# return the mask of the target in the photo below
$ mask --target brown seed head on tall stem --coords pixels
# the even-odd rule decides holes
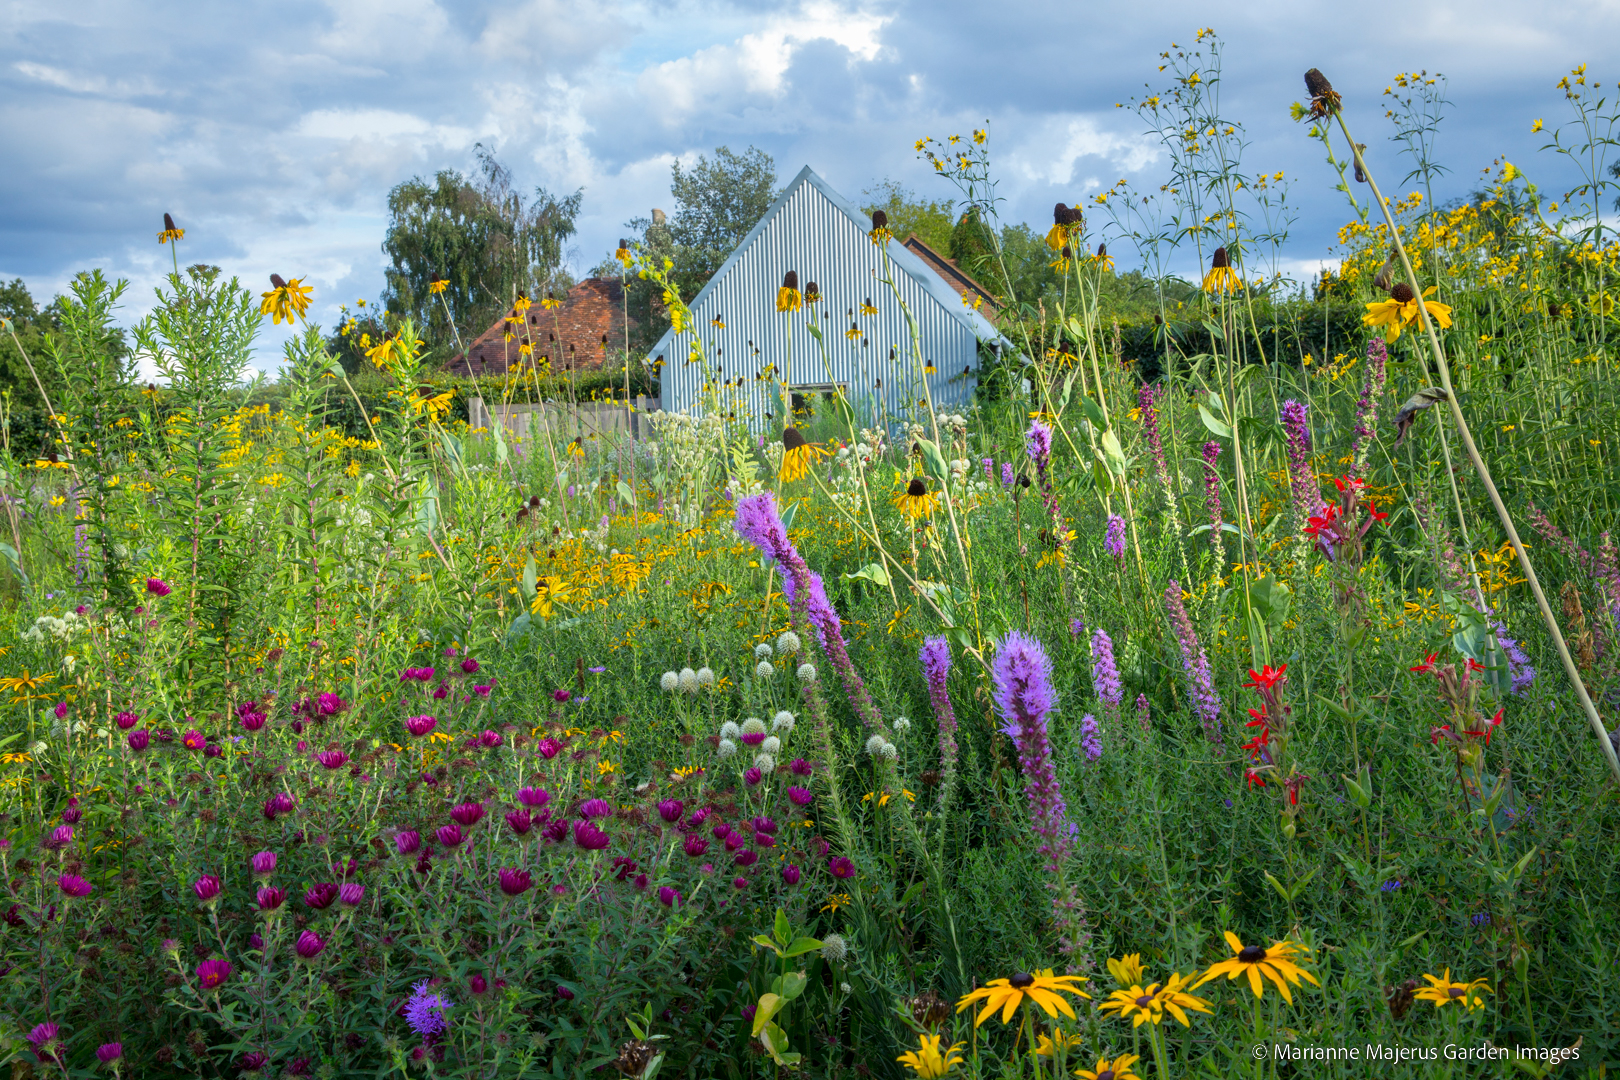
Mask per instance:
[[[1307,89],[1311,96],[1311,115],[1319,119],[1337,113],[1341,103],[1341,97],[1333,88],[1328,79],[1315,67],[1306,72],[1304,78]]]

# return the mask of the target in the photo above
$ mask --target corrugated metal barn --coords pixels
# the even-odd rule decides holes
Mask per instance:
[[[670,330],[649,353],[649,361],[660,361],[662,408],[701,412],[708,398],[703,365],[688,362],[693,340],[701,340],[711,376],[718,372],[728,404],[763,427],[769,414],[781,422],[780,391],[762,372],[773,362],[792,390],[804,396],[836,386],[844,390],[865,423],[891,422],[913,415],[920,389],[907,320],[884,277],[884,253],[869,238],[870,220],[806,166],[690,304],[696,325],[679,335]],[[996,329],[918,256],[904,247],[900,237],[886,244],[888,268],[898,294],[917,322],[922,356],[934,372],[926,377],[937,409],[965,407],[973,389],[981,342],[1003,349],[1007,345]],[[811,311],[778,312],[776,296],[787,271],[794,271],[804,293],[815,282],[820,294],[813,313],[823,330],[825,354],[809,331]]]

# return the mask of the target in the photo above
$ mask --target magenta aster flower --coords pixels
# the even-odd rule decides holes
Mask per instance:
[[[339,902],[348,907],[356,907],[364,900],[364,886],[358,883],[348,882],[341,885],[339,889]]]
[[[836,856],[829,861],[829,870],[834,877],[841,880],[851,878],[855,872],[855,866],[852,860],[844,856]]]
[[[138,715],[129,711],[121,711],[115,715],[115,723],[118,728],[122,730],[127,730],[135,725],[139,719]],[[108,1044],[111,1045],[120,1045],[118,1044]]]
[[[781,873],[784,883],[790,886],[797,885],[801,879],[802,872],[799,866],[790,863],[783,866]]]
[[[810,806],[814,798],[813,794],[809,789],[790,785],[786,790],[789,799],[795,806],[804,807]]]
[[[681,894],[675,889],[669,886],[661,886],[657,891],[658,898],[663,905],[667,907],[672,907],[677,906],[681,898]]]
[[[58,877],[58,885],[63,894],[72,898],[81,898],[89,896],[93,891],[93,886],[86,880],[79,876],[71,874],[65,874]]]
[[[409,830],[398,832],[395,838],[396,849],[400,855],[408,855],[416,853],[420,846],[421,840],[418,832]]]
[[[446,848],[453,848],[459,845],[464,839],[461,829],[455,822],[437,828],[435,835],[439,843]]]
[[[480,670],[480,663],[475,659],[468,657],[463,660],[460,665],[461,671],[465,674],[474,674]]]
[[[337,884],[324,882],[312,886],[306,892],[303,899],[306,906],[316,910],[323,910],[330,907],[340,894]]]
[[[520,836],[525,835],[529,832],[532,826],[532,816],[528,810],[512,810],[505,815],[505,819],[513,832]]]
[[[528,871],[520,869],[504,868],[498,870],[497,875],[500,889],[506,896],[518,896],[530,889],[532,885],[532,877]]]
[[[277,856],[275,852],[269,851],[261,851],[252,856],[251,863],[253,874],[258,877],[268,877],[274,873],[277,867]]]
[[[757,767],[750,767],[744,774],[744,780],[748,786],[756,786],[763,780],[763,773],[761,769]]]
[[[789,764],[789,769],[792,774],[797,776],[806,777],[812,775],[813,767],[808,761],[803,758],[796,758]]]
[[[266,886],[259,889],[256,894],[257,906],[262,914],[268,914],[277,910],[282,906],[285,898],[285,891],[278,888]]]
[[[319,752],[316,756],[319,763],[324,767],[330,770],[334,770],[342,767],[350,760],[348,755],[343,750],[333,750]]]
[[[610,842],[610,836],[593,822],[587,819],[583,819],[576,822],[573,827],[573,835],[575,844],[584,850],[601,850],[607,848]]]
[[[686,855],[694,858],[701,857],[706,851],[710,841],[696,835],[688,835],[683,842],[683,849]]]
[[[312,961],[325,949],[327,943],[311,930],[304,930],[297,939],[295,945],[295,951],[300,958],[306,961]]]
[[[141,729],[130,733],[127,739],[127,744],[133,752],[140,752],[145,750],[149,744],[150,734],[147,730]]]
[[[548,736],[540,740],[536,747],[537,752],[544,758],[548,760],[555,758],[562,749],[562,744],[559,740]]]
[[[104,1065],[109,1065],[118,1060],[122,1057],[122,1046],[120,1042],[102,1043],[95,1052],[98,1062]]]
[[[225,982],[233,971],[232,966],[228,961],[221,959],[211,959],[203,962],[195,969],[201,990],[215,990]]]
[[[450,812],[450,816],[455,823],[464,827],[471,827],[483,818],[486,810],[481,802],[468,802],[453,807]]]
[[[589,819],[610,817],[613,813],[613,808],[607,801],[599,798],[586,800],[579,806],[579,812],[582,817]]]
[[[523,787],[517,793],[518,801],[524,806],[532,808],[538,808],[546,806],[550,801],[550,794],[543,789],[535,787]]]
[[[684,812],[684,805],[682,801],[677,799],[667,799],[660,801],[657,805],[657,811],[662,820],[669,823],[674,823],[680,820]]]
[[[422,715],[406,718],[405,725],[410,736],[420,737],[429,734],[436,726],[436,718],[430,715]]]
[[[221,882],[217,876],[204,874],[194,882],[192,887],[194,894],[200,902],[208,903],[216,900],[221,891]]]
[[[56,1061],[55,1054],[60,1028],[57,1023],[45,1022],[35,1026],[26,1037],[33,1048],[36,1056],[40,1061]]]
[[[171,587],[161,579],[155,578],[149,578],[146,582],[146,591],[153,596],[161,598],[169,595],[172,591]]]
[[[199,730],[190,729],[182,736],[182,745],[186,748],[192,750],[202,750],[207,744],[207,738]]]

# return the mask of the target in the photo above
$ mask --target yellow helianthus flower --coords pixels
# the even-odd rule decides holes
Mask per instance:
[[[1414,326],[1419,318],[1418,300],[1409,285],[1403,282],[1395,285],[1391,290],[1389,300],[1370,302],[1366,305],[1368,310],[1363,319],[1364,324],[1371,327],[1387,326],[1386,343],[1392,343],[1398,339],[1403,328]],[[1434,320],[1443,328],[1451,327],[1451,308],[1447,305],[1425,299],[1422,303]],[[1433,285],[1424,291],[1425,298],[1436,291]]]
[[[1085,999],[1091,998],[1074,983],[1087,981],[1084,977],[1070,975],[1056,976],[1050,968],[1033,973],[1018,973],[1011,977],[993,980],[987,985],[964,996],[958,1001],[957,1012],[961,1012],[981,1000],[986,1003],[975,1019],[976,1028],[999,1009],[1002,1023],[1006,1024],[1026,999],[1035,1003],[1049,1016],[1055,1018],[1060,1011],[1073,1019],[1076,1013],[1062,994],[1076,994]]]
[[[1429,1001],[1438,1009],[1455,1002],[1469,1011],[1484,1008],[1484,1003],[1481,994],[1491,992],[1486,980],[1482,978],[1466,983],[1455,983],[1451,981],[1449,966],[1440,978],[1427,974],[1422,977],[1431,984],[1413,994],[1414,999]]]
[[[177,241],[183,238],[185,230],[177,228],[170,214],[164,213],[165,230],[157,235],[160,245],[170,241]]]
[[[930,491],[924,479],[919,476],[911,480],[903,493],[893,500],[894,504],[901,512],[914,519],[932,515],[937,505],[938,497],[936,493]]]
[[[548,292],[547,296],[541,301],[542,308],[546,310],[552,310],[559,307],[560,303],[553,294]]]
[[[962,1064],[959,1042],[942,1049],[942,1037],[938,1035],[922,1034],[919,1038],[919,1050],[901,1054],[896,1060],[904,1064],[915,1072],[919,1080],[936,1080],[945,1076],[954,1066]]]
[[[279,324],[284,320],[290,324],[294,321],[295,316],[301,319],[310,306],[311,287],[301,284],[302,279],[295,278],[288,281],[283,280],[279,274],[271,274],[272,290],[262,294],[261,315],[272,315],[274,324]]]
[[[1120,987],[1125,988],[1139,985],[1144,980],[1144,967],[1139,953],[1127,955],[1119,959],[1111,958],[1107,959],[1107,969]]]
[[[1161,1007],[1169,1012],[1185,1027],[1191,1026],[1183,1010],[1189,1009],[1207,1014],[1211,1012],[1208,1001],[1185,992],[1190,982],[1190,976],[1183,976],[1177,973],[1171,973],[1168,982],[1157,992],[1156,997]]]
[[[1083,1045],[1085,1041],[1084,1037],[1078,1033],[1068,1034],[1059,1031],[1056,1040],[1044,1033],[1038,1035],[1035,1053],[1039,1056],[1052,1057],[1060,1048],[1066,1053],[1070,1050]]]
[[[816,457],[815,447],[811,446],[796,427],[790,426],[785,428],[782,437],[784,452],[779,474],[780,481],[786,483],[803,478]]]
[[[1224,935],[1235,956],[1210,967],[1191,988],[1196,988],[1225,974],[1234,981],[1240,974],[1246,974],[1251,988],[1257,997],[1263,996],[1262,974],[1275,983],[1285,1000],[1292,1003],[1288,982],[1299,985],[1301,977],[1316,985],[1320,985],[1315,977],[1292,962],[1295,951],[1302,949],[1298,944],[1286,940],[1275,942],[1268,948],[1257,946],[1245,946],[1236,935],[1228,931]]]
[[[1106,245],[1100,243],[1094,258],[1096,262],[1103,271],[1112,271],[1115,265],[1112,257],[1108,255]]]
[[[799,311],[802,306],[802,297],[798,287],[798,280],[796,272],[789,270],[784,276],[783,283],[777,293],[777,312]]]
[[[45,682],[56,678],[55,674],[45,674],[38,676],[32,676],[26,668],[21,676],[11,677],[0,679],[0,690],[16,693],[36,690]]]
[[[1099,1059],[1092,1070],[1077,1070],[1075,1075],[1083,1080],[1141,1080],[1131,1069],[1141,1055],[1122,1055],[1114,1059]]]
[[[439,278],[436,273],[430,280],[429,285],[429,291],[430,295],[437,295],[443,293],[447,288],[449,283],[447,279]]]
[[[1233,293],[1241,287],[1241,280],[1231,266],[1225,247],[1218,247],[1212,257],[1211,268],[1204,278],[1201,288],[1205,293]]]
[[[517,314],[521,315],[526,314],[532,305],[530,298],[525,294],[520,293],[517,298],[514,304],[514,309]]]
[[[1138,984],[1112,991],[1107,999],[1098,1004],[1099,1012],[1116,1014],[1120,1019],[1130,1019],[1134,1028],[1148,1021],[1156,1025],[1162,1021],[1163,1008],[1157,994],[1158,984],[1154,983],[1146,988]]]

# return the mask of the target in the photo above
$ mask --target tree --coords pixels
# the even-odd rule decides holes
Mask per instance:
[[[890,231],[897,240],[903,241],[913,234],[936,251],[945,254],[950,250],[955,218],[952,201],[935,202],[921,199],[910,189],[896,181],[886,180],[862,192],[867,201],[862,211],[869,216],[876,210],[882,210],[887,214]]]
[[[430,184],[418,176],[393,188],[388,199],[390,222],[382,248],[392,261],[383,301],[390,316],[412,317],[432,346],[445,346],[459,333],[463,345],[496,320],[521,292],[532,296],[550,289],[563,292],[571,284],[562,268],[565,241],[574,234],[583,191],[559,197],[538,186],[530,200],[514,189],[512,173],[480,144],[476,150],[482,177],[473,180],[452,169],[438,172]],[[442,294],[432,294],[429,284],[437,278],[448,282]]]
[[[638,238],[643,254],[659,260],[672,261],[671,279],[685,302],[692,300],[763,216],[779,194],[773,157],[752,146],[739,155],[723,146],[716,149],[712,160],[700,154],[696,165],[686,170],[678,159],[673,163],[671,193],[676,207],[672,219],[655,210],[653,218],[637,217],[626,223],[628,238]],[[644,351],[656,342],[670,326],[658,289],[644,279],[627,279],[629,317],[632,321],[631,350]],[[592,273],[615,277],[622,267],[608,257]]]

